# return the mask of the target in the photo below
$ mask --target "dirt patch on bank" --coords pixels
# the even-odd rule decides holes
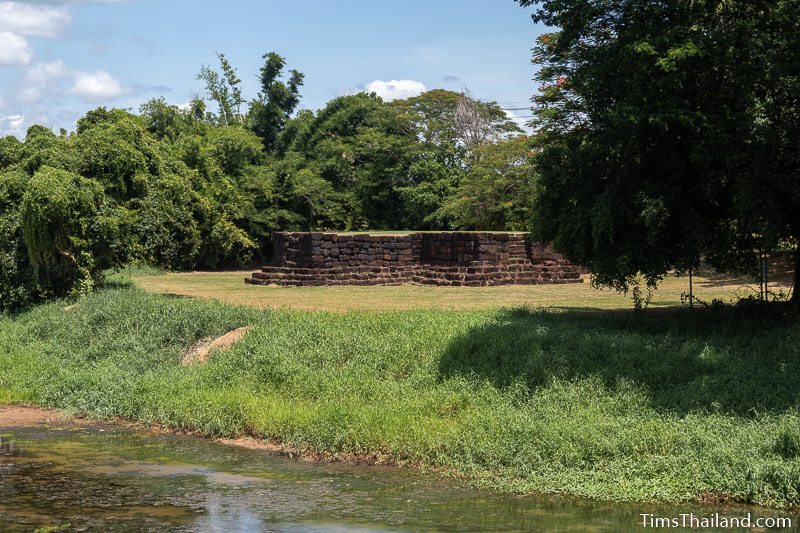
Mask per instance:
[[[215,339],[204,339],[197,342],[190,347],[184,352],[181,364],[185,366],[195,364],[202,364],[206,363],[212,351],[224,352],[232,348],[251,328],[251,326],[247,326],[232,331],[222,336]]]
[[[59,423],[68,420],[72,421],[59,412],[50,410],[29,407],[9,406],[0,406],[0,428],[9,427],[27,427],[55,423]]]
[[[307,462],[345,463],[362,466],[381,466],[411,468],[426,468],[424,464],[418,461],[403,460],[386,453],[376,452],[370,452],[360,453],[319,451],[311,449],[302,449],[291,447],[276,441],[266,440],[250,436],[242,436],[235,438],[225,438],[215,439],[221,444],[253,450],[264,451],[272,454],[285,456]],[[445,469],[428,467],[428,469],[446,473]],[[448,472],[452,476],[456,475],[452,472]]]

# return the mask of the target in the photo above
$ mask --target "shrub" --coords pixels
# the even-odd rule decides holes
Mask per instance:
[[[24,244],[20,213],[18,207],[27,188],[29,177],[23,171],[0,173],[0,311],[14,310],[29,304],[38,299],[40,290],[29,262],[27,249]]]
[[[206,140],[205,152],[206,158],[204,162],[206,175],[213,177],[218,169],[226,175],[237,177],[242,175],[247,167],[259,163],[263,158],[263,148],[261,140],[253,133],[243,129],[234,127],[209,129]]]
[[[800,421],[795,417],[787,417],[779,427],[774,438],[773,451],[784,459],[795,459],[800,457]]]
[[[45,293],[54,296],[64,296],[71,293],[77,286],[90,287],[103,270],[125,264],[128,240],[125,236],[126,224],[126,213],[107,198],[100,183],[64,170],[44,166],[31,178],[21,204],[22,233],[31,266]]]
[[[198,205],[200,200],[192,189],[188,181],[175,174],[162,178],[152,186],[146,197],[132,204],[135,211],[135,219],[133,225],[133,233],[138,247],[137,258],[146,263],[155,264],[170,269],[192,268],[196,265],[201,244],[201,234],[193,207]]]
[[[11,135],[0,138],[0,170],[18,162],[21,155],[23,145],[19,140]]]

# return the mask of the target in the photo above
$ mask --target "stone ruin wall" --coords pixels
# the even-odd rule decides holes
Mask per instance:
[[[270,263],[244,281],[256,285],[318,286],[328,285],[395,285],[408,284],[451,286],[487,286],[496,285],[581,283],[584,270],[567,261],[550,247],[527,242],[525,234],[509,233],[460,232],[456,233],[415,233],[403,235],[336,234],[332,233],[273,233],[274,252]]]

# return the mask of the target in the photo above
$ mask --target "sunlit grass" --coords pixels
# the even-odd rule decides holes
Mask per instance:
[[[11,318],[0,318],[0,402],[32,403],[109,418],[120,417],[229,437],[244,433],[318,451],[386,454],[400,461],[419,462],[463,475],[477,483],[507,491],[565,493],[615,500],[691,500],[705,493],[725,494],[742,501],[779,506],[800,503],[800,390],[800,323],[777,309],[670,310],[640,315],[629,310],[556,312],[506,309],[474,311],[435,310],[348,314],[235,307],[212,301],[160,296],[132,288],[105,289],[84,299],[69,313],[60,301]],[[230,352],[214,355],[206,366],[180,366],[181,351],[198,339],[216,336],[246,324],[254,327]]]
[[[502,307],[543,307],[567,309],[619,309],[633,307],[631,298],[611,290],[601,290],[592,287],[587,275],[583,284],[482,287],[438,287],[407,285],[366,287],[362,286],[302,287],[253,286],[244,284],[244,279],[250,275],[249,271],[229,272],[151,273],[132,271],[130,275],[137,284],[151,292],[217,300],[226,303],[264,308],[285,308],[301,310],[321,310],[338,312],[431,309],[475,310]],[[746,279],[729,276],[695,278],[694,295],[709,304],[715,299],[730,303],[739,298],[758,294],[758,284]],[[689,293],[688,277],[669,276],[654,293],[651,307],[682,306],[682,293]],[[776,292],[787,287],[776,284],[771,288]]]

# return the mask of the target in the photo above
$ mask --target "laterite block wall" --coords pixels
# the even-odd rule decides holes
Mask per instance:
[[[274,254],[269,264],[245,280],[248,284],[307,286],[336,285],[398,285],[406,283],[449,286],[477,286],[523,284],[581,283],[583,270],[567,261],[549,247],[528,243],[523,233],[458,232],[454,233],[417,233],[393,236],[361,234],[347,235],[328,233],[273,233]]]

